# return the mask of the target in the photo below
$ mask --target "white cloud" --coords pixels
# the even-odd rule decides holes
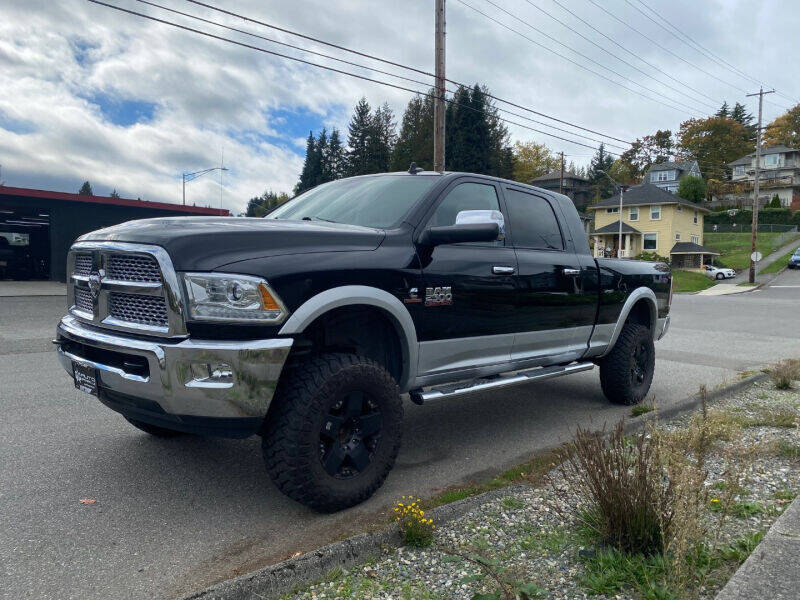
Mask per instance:
[[[307,126],[345,129],[350,109],[363,93],[373,105],[388,101],[400,117],[409,94],[258,53],[83,2],[58,3],[42,0],[13,0],[0,6],[0,159],[8,185],[56,185],[71,191],[88,177],[99,194],[115,188],[124,195],[179,203],[181,173],[219,164],[221,152],[231,171],[225,174],[224,206],[240,211],[248,198],[266,189],[291,190],[301,168]],[[493,94],[628,140],[662,128],[675,129],[688,115],[648,101],[579,69],[452,1],[448,3],[448,75],[453,79],[488,84]],[[238,0],[224,3],[225,8],[410,65],[431,69],[433,50],[433,2],[398,0],[374,3],[352,0],[311,0],[304,2]],[[799,18],[791,0],[758,3],[682,0],[665,5],[649,2],[681,29],[736,67],[786,91],[798,93],[787,65],[800,53]],[[723,69],[671,37],[620,0],[602,4],[663,45],[723,80],[713,79],[640,38],[583,0],[560,1],[647,61],[713,99],[754,103],[742,94],[758,85]],[[675,93],[639,74],[534,10],[526,0],[493,0],[507,10],[602,63],[661,92]],[[170,7],[358,62],[370,62],[177,0],[160,0]],[[114,125],[90,99],[98,97],[155,104],[153,118],[128,126]],[[364,71],[167,14],[166,18],[269,49],[369,75]],[[189,202],[218,205],[219,191],[216,174],[190,183],[186,190]],[[595,35],[548,0],[530,0],[631,62],[636,60]],[[570,54],[481,0],[466,1],[560,53]],[[514,138],[542,141],[571,155],[586,155],[591,151],[510,125]],[[121,6],[151,14],[162,13],[133,0],[112,0]],[[752,20],[741,15],[754,15],[759,43],[753,52]],[[767,119],[781,111],[767,104]]]

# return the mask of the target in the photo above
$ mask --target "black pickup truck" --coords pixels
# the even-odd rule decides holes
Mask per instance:
[[[337,510],[364,501],[382,484],[398,454],[402,429],[402,393],[416,403],[588,370],[599,364],[601,386],[609,401],[631,405],[646,397],[654,372],[654,342],[668,331],[672,284],[669,267],[659,263],[593,258],[582,224],[570,198],[515,182],[471,174],[407,172],[335,180],[304,193],[262,219],[186,217],[134,221],[84,235],[72,246],[68,258],[68,313],[57,327],[58,357],[78,388],[94,395],[141,430],[160,437],[186,433],[240,437],[260,434],[268,473],[284,494],[323,512]]]

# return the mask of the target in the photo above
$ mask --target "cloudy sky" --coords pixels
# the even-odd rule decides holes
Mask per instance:
[[[388,102],[399,118],[411,94],[211,39],[80,0],[0,0],[0,164],[5,185],[74,191],[88,178],[99,196],[116,189],[123,196],[180,203],[181,173],[224,164],[229,168],[220,185],[216,173],[187,184],[187,202],[242,210],[248,198],[269,189],[289,192],[298,179],[307,131],[346,126],[352,106],[363,94],[373,105]],[[755,112],[755,100],[744,96],[761,82],[782,92],[768,97],[774,104],[765,104],[765,119],[772,119],[800,97],[796,66],[800,52],[800,13],[794,0],[641,0],[729,66],[723,66],[660,27],[670,25],[633,0],[451,0],[447,3],[447,77],[460,82],[488,84],[493,95],[627,141],[713,111],[724,100],[745,102]],[[208,4],[427,71],[433,70],[433,0],[205,0]],[[268,49],[421,90],[423,86],[321,58],[164,11],[136,0],[105,0],[113,4]],[[264,36],[397,73],[402,71],[180,0],[154,0],[158,4]],[[593,150],[510,124],[513,139],[542,141],[583,165]],[[505,114],[515,122],[594,145],[577,131],[569,135]],[[409,78],[427,81],[427,76],[405,72]],[[507,107],[532,119],[547,120]]]

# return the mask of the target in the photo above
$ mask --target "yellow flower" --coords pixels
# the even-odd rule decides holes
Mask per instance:
[[[714,503],[718,503],[720,499],[714,498],[710,500],[712,501],[710,502]]]

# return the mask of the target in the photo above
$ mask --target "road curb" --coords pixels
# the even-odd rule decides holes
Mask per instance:
[[[391,523],[385,530],[359,534],[287,560],[215,585],[182,598],[182,600],[267,600],[290,592],[299,587],[309,585],[324,578],[326,574],[337,568],[347,569],[381,555],[386,548],[398,547],[401,543],[399,527]],[[426,513],[437,523],[446,523],[487,502],[506,495],[515,488],[528,487],[527,484],[515,484],[466,498],[434,508]],[[680,414],[694,410],[703,403],[700,393],[663,410],[658,410],[625,420],[626,433],[639,429],[654,419],[670,419]],[[767,378],[768,374],[761,372],[730,384],[717,387],[707,392],[706,399],[710,401],[738,391]]]
[[[800,498],[796,498],[772,525],[761,542],[750,554],[746,561],[739,567],[716,597],[716,600],[749,600],[753,598],[789,598],[796,597],[798,580],[797,570],[800,563]]]

